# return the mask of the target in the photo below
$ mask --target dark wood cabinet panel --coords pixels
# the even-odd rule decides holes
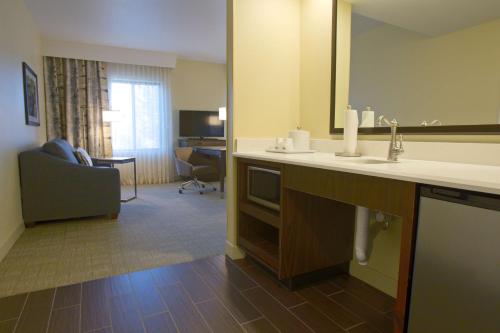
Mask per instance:
[[[315,168],[311,168],[292,165],[286,165],[284,169],[283,176],[284,187],[290,189],[337,201],[381,211],[390,214],[402,217],[406,216],[412,209],[416,193],[416,184],[398,180],[341,172]]]
[[[400,254],[398,289],[398,296],[394,305],[394,325],[396,332],[402,332],[405,324],[412,265],[412,254],[414,243],[416,211],[417,184],[411,182],[330,170],[241,158],[238,158],[237,171],[238,205],[238,244],[252,257],[266,266],[280,278],[294,287],[293,279],[300,279],[313,273],[342,271],[347,263],[352,259],[355,216],[355,207],[360,206],[397,216],[402,219],[402,232]],[[279,213],[268,212],[252,206],[246,198],[247,176],[247,169],[249,165],[271,168],[281,171],[281,209]],[[391,307],[390,302],[383,299],[377,299],[384,311]],[[360,286],[346,286],[355,290]]]
[[[355,210],[354,206],[292,190],[286,190],[283,225],[281,232],[281,247],[280,278],[288,278],[326,268],[351,261],[353,252],[354,224]]]

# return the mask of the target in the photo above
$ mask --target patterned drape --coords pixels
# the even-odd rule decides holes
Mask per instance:
[[[44,57],[45,86],[47,123],[47,133],[48,139],[61,138],[65,139],[74,146],[84,148],[91,156],[98,157],[106,156],[105,152],[110,150],[106,145],[103,126],[102,111],[108,109],[108,90],[106,74],[106,64],[102,62],[51,57]]]

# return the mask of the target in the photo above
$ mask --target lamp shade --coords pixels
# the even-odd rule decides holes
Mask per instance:
[[[227,112],[226,107],[219,107],[219,120],[226,120],[227,116]]]

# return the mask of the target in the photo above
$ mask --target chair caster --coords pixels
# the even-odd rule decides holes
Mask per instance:
[[[178,190],[179,194],[182,194],[183,193],[181,189]]]
[[[205,193],[202,191],[199,192],[201,196],[202,195]]]
[[[206,186],[202,184],[202,188],[205,188]]]

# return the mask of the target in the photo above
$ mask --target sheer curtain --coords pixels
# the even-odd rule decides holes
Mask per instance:
[[[137,167],[137,178],[138,184],[156,184],[168,182],[174,178],[172,151],[173,147],[172,140],[172,119],[169,74],[168,68],[108,63],[108,81],[110,105],[111,112],[119,112],[119,116],[112,123],[112,146],[113,156],[126,157],[132,156],[136,157]],[[122,183],[128,185],[133,184],[133,169],[128,165],[119,166],[122,178]]]

